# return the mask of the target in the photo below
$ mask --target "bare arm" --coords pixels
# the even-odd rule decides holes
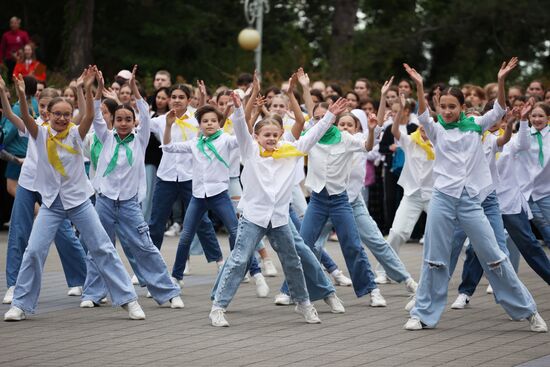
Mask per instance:
[[[418,116],[422,115],[427,108],[426,101],[424,97],[424,93],[423,80],[422,76],[413,68],[412,68],[407,64],[403,64],[407,72],[411,78],[415,83],[417,88],[418,104],[419,102],[418,112]]]
[[[377,118],[375,114],[371,113],[368,117],[368,135],[367,139],[365,143],[365,147],[367,151],[371,151],[372,150],[374,146],[375,136],[375,129],[378,124]]]
[[[38,130],[38,126],[35,121],[30,115],[28,110],[28,106],[25,93],[25,87],[22,75],[20,73],[18,76],[14,76],[13,79],[19,99],[20,105],[21,116],[27,130],[33,139],[37,139]]]
[[[163,141],[163,145],[167,145],[171,143],[171,130],[172,126],[175,121],[176,117],[176,111],[172,109],[166,115],[166,126],[164,132]]]
[[[0,96],[3,114],[18,130],[23,132],[26,130],[25,125],[21,118],[14,113],[12,109],[6,93],[6,86],[1,76],[0,77]]]
[[[296,73],[291,76],[289,80],[289,87],[287,93],[290,103],[290,107],[294,115],[295,122],[292,127],[291,132],[295,139],[299,139],[302,132],[304,128],[305,120],[297,100],[293,92],[295,86],[297,81],[297,75]]]
[[[84,79],[84,87],[86,91],[84,114],[80,124],[78,128],[80,137],[83,141],[92,124],[94,116],[94,112],[92,91],[92,87],[93,81],[98,77],[99,73],[96,66],[88,68],[88,69]]]
[[[389,89],[392,84],[394,78],[392,75],[389,80],[385,81],[381,89],[381,94],[379,107],[377,115],[377,119],[379,126],[382,126],[385,121],[386,97],[387,93]]]
[[[401,133],[399,127],[400,124],[404,117],[403,110],[404,104],[406,103],[405,98],[403,94],[402,95],[401,93],[400,98],[399,110],[397,115],[393,122],[391,129],[391,131],[395,139],[399,141],[401,137]]]
[[[306,74],[301,66],[297,72],[298,80],[302,87],[303,91],[303,97],[307,112],[311,119],[313,115],[314,103],[310,91],[310,80],[307,73]]]
[[[503,63],[497,75],[498,79],[498,91],[497,100],[500,106],[506,108],[505,83],[506,78],[510,73],[518,64],[518,57],[512,57],[508,63],[504,62]]]
[[[252,113],[256,99],[260,91],[260,82],[256,70],[254,76],[252,87],[252,91],[248,100],[245,107],[244,114],[248,129],[251,135],[253,131],[253,127],[255,120],[252,119]]]
[[[498,137],[497,140],[497,146],[500,147],[504,146],[505,144],[509,142],[512,136],[514,123],[517,121],[515,117],[516,111],[519,111],[519,107],[515,107],[514,109],[507,112],[506,117],[506,122],[507,122],[505,130],[503,135]]]

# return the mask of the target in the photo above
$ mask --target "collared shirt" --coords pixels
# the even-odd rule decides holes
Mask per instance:
[[[230,168],[226,167],[206,146],[204,151],[209,155],[210,159],[207,158],[203,152],[199,150],[197,146],[199,137],[195,137],[194,139],[178,143],[172,143],[162,146],[164,152],[192,154],[193,158],[193,179],[192,184],[194,197],[199,198],[212,197],[228,189],[230,173]],[[229,164],[230,157],[232,153],[238,146],[236,137],[223,133],[219,137],[212,141],[219,155]]]
[[[249,132],[245,122],[243,108],[235,110],[234,119],[234,127],[244,167],[241,177],[243,188],[243,194],[239,203],[239,208],[243,210],[244,218],[263,228],[267,228],[271,222],[272,227],[279,227],[288,224],[288,217],[289,205],[294,185],[295,169],[300,157],[292,157],[277,159],[270,157],[261,157],[259,144],[253,138]],[[294,145],[300,152],[307,153],[330,127],[335,117],[332,113],[327,112],[324,118],[306,134],[296,141],[285,143]]]
[[[471,198],[481,194],[483,190],[492,184],[491,176],[487,161],[484,154],[480,134],[471,131],[463,132],[457,128],[446,130],[439,124],[433,121],[426,110],[422,115],[418,117],[435,149],[435,160],[433,168],[434,182],[434,188],[443,193],[459,199],[464,188]],[[500,120],[506,111],[495,101],[493,109],[480,117],[474,117],[475,123],[481,126],[483,132]],[[486,198],[480,197],[481,201]]]
[[[74,126],[70,129],[69,133],[62,143],[70,146],[80,153],[72,154],[63,148],[57,147],[57,153],[68,176],[63,176],[52,166],[48,160],[47,148],[48,128],[44,126],[38,126],[38,132],[35,140],[37,149],[38,157],[36,171],[35,190],[41,194],[43,203],[46,207],[50,207],[59,194],[64,209],[67,210],[75,207],[81,204],[94,194],[94,190],[86,175],[84,165],[84,161],[82,153],[83,141],[78,130],[78,126]],[[51,129],[52,135],[57,135],[57,132]]]
[[[150,120],[148,112],[149,106],[143,99],[138,99],[136,102],[140,117],[140,124],[132,134],[136,134],[132,142],[127,143],[128,147],[132,150],[133,161],[132,165],[129,164],[125,149],[123,145],[119,146],[116,166],[106,177],[104,174],[113,156],[117,142],[115,137],[116,131],[108,129],[101,112],[101,101],[94,101],[95,115],[93,123],[95,134],[103,145],[97,164],[97,168],[93,183],[94,188],[100,193],[112,200],[128,200],[137,195],[140,202],[145,199],[147,186],[146,182],[144,158],[146,149],[150,136]]]
[[[353,152],[366,152],[365,139],[362,134],[352,135],[345,131],[340,133],[342,138],[339,143],[331,145],[315,144],[308,156],[308,171],[305,184],[309,189],[317,193],[321,192],[325,186],[330,196],[339,194],[345,191],[347,187],[352,166]]]
[[[157,172],[157,176],[164,181],[171,181],[184,182],[192,179],[192,157],[191,153],[184,153],[186,154],[164,152],[159,166]],[[188,118],[184,120],[196,128],[196,129],[185,128],[185,135],[180,126],[176,125],[171,129],[171,139],[172,143],[183,142],[186,140],[190,140],[196,137],[198,133],[198,123],[189,107],[185,114]],[[160,142],[163,142],[163,137],[166,124],[166,115],[151,119],[151,130]]]
[[[497,131],[487,134],[483,140],[482,138],[482,145],[485,157],[489,166],[491,176],[492,184],[490,185],[481,192],[481,197],[486,197],[496,189],[496,186],[500,179],[496,163],[497,157],[497,153],[502,153],[502,147],[499,147],[497,141],[499,137],[497,129]]]
[[[30,135],[25,128],[25,132],[19,131],[19,135],[29,138],[28,143],[26,155],[23,164],[21,168],[21,172],[18,180],[18,184],[24,188],[30,191],[36,191],[34,187],[34,183],[36,178],[36,169],[38,157],[36,142],[34,139],[30,138]],[[43,121],[41,117],[37,117],[39,118],[35,121],[37,125],[42,125]]]
[[[528,200],[531,196],[535,201],[550,195],[550,164],[548,164],[550,157],[550,127],[547,125],[540,131],[542,136],[544,160],[543,161],[543,166],[540,165],[539,158],[539,147],[538,140],[536,135],[537,131],[534,127],[531,127],[528,134],[526,134],[527,138],[522,140],[518,139],[519,150],[523,152],[519,154],[521,167],[520,172],[526,178],[523,182],[522,187],[522,191]]]
[[[420,191],[421,199],[430,200],[432,193],[432,189],[434,184],[433,171],[433,167],[435,160],[428,160],[426,151],[417,144],[405,133],[401,132],[399,143],[405,154],[405,162],[397,184],[404,188],[404,195],[410,196]]]

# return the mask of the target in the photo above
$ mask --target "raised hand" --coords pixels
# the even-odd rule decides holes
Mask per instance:
[[[296,74],[298,79],[298,81],[303,88],[309,88],[310,86],[310,80],[308,74],[304,72],[304,71],[302,67],[301,67],[297,70]]]
[[[98,86],[96,92],[95,99],[101,99],[101,96],[106,94],[105,93],[107,92],[104,87],[104,79],[101,71],[96,68],[96,70],[95,77],[98,84]]]
[[[169,126],[170,126],[175,122],[176,118],[176,111],[175,109],[171,109],[166,115],[166,125]]]
[[[137,88],[136,82],[136,78],[137,68],[138,68],[137,64],[133,66],[131,78],[130,77],[129,83],[132,90],[135,88]]]
[[[207,92],[205,84],[203,80],[197,80],[197,86],[199,90],[199,93],[206,98]]]
[[[408,64],[404,63],[403,65],[406,71],[409,75],[412,80],[418,85],[423,85],[423,79],[421,75],[415,69],[410,67]]]
[[[378,124],[377,115],[373,113],[369,113],[367,117],[368,119],[368,126],[369,130],[374,130]]]
[[[393,82],[394,76],[391,76],[391,77],[389,80],[385,81],[381,89],[381,96],[385,97],[387,93]]]
[[[286,92],[289,96],[293,95],[298,78],[296,73],[293,73],[291,77],[289,78],[288,83],[289,83],[288,88]]]
[[[6,86],[5,82],[0,74],[0,90],[5,91],[6,91]]]
[[[260,107],[260,108],[265,105],[267,101],[266,97],[260,95],[255,99],[254,104],[255,107]]]
[[[233,91],[231,93],[231,97],[233,101],[235,108],[240,108],[242,104],[241,100],[238,94]]]
[[[507,62],[503,62],[498,73],[498,79],[505,79],[510,73],[518,64],[519,61],[517,57],[513,57]]]
[[[400,108],[403,109],[405,108],[406,102],[406,98],[404,94],[402,92],[399,96],[400,102]]]
[[[258,72],[259,71],[255,70],[253,76],[253,80],[252,87],[254,91],[259,92],[261,87],[261,85]]]
[[[521,120],[525,121],[526,120],[528,119],[529,115],[530,112],[533,107],[533,104],[530,99],[523,107],[521,110],[520,115]]]
[[[79,77],[77,78],[76,83],[76,88],[83,87],[84,83],[84,78],[86,74],[87,69],[85,68]]]
[[[91,87],[92,84],[96,77],[97,72],[97,68],[94,64],[94,66],[89,66],[86,70],[84,74],[83,83],[84,83],[84,87],[87,88]]]
[[[335,115],[338,115],[346,111],[348,102],[346,98],[340,98],[329,107],[329,111]]]
[[[17,92],[20,96],[24,96],[25,94],[25,86],[23,78],[24,77],[20,74],[19,73],[16,77],[14,74],[13,79],[13,81]]]

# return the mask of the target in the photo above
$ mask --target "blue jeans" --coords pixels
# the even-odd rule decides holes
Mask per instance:
[[[506,215],[502,216],[506,230],[516,246],[530,267],[548,284],[550,284],[550,261],[541,245],[534,235],[531,229],[527,214],[523,209],[520,214]]]
[[[219,273],[212,291],[211,297],[214,305],[225,309],[229,304],[234,296],[248,268],[256,245],[265,234],[268,238],[273,248],[277,252],[286,278],[288,282],[291,297],[297,303],[309,301],[309,295],[306,286],[302,265],[294,244],[292,233],[288,225],[272,228],[270,223],[268,228],[261,227],[241,217],[239,223],[235,247]]]
[[[529,201],[529,205],[533,216],[532,221],[540,233],[546,246],[550,248],[550,196],[537,200],[539,201],[534,202],[531,198]]]
[[[311,250],[304,242],[294,225],[292,221],[290,221],[289,226],[292,232],[293,237],[297,253],[302,263],[306,284],[310,299],[312,301],[323,299],[335,292],[334,286],[321,267],[319,261],[315,255]],[[280,292],[289,295],[288,285],[285,279],[282,286]]]
[[[28,243],[34,220],[34,208],[36,203],[41,201],[40,193],[28,190],[17,184],[16,194],[11,215],[11,224],[9,230],[6,263],[6,279],[8,288],[16,284],[23,255]],[[85,252],[73,229],[69,220],[64,220],[61,223],[55,235],[55,243],[62,265],[67,283],[69,287],[83,286],[86,276],[86,271]]]
[[[178,279],[182,279],[188,257],[190,252],[191,244],[201,220],[208,210],[213,211],[220,219],[229,232],[229,242],[231,250],[233,250],[237,233],[238,223],[237,216],[227,190],[211,197],[201,198],[192,197],[186,212],[172,272],[172,276]],[[252,276],[261,271],[254,255],[251,262],[250,273]]]
[[[166,223],[170,215],[173,203],[177,200],[183,200],[185,206],[188,207],[192,196],[192,181],[179,182],[163,181],[157,177],[157,180],[154,192],[151,219],[149,223],[150,231],[150,235],[155,246],[160,249],[163,241]],[[197,232],[206,257],[209,262],[216,261],[224,258],[220,248],[213,225],[205,213],[201,219]]]
[[[416,296],[416,304],[409,314],[419,319],[429,327],[435,327],[439,321],[447,302],[448,285],[450,278],[449,265],[457,261],[450,256],[459,256],[460,251],[452,248],[453,242],[448,233],[454,233],[457,224],[461,227],[469,238],[480,261],[481,265],[493,288],[496,302],[500,304],[512,319],[518,320],[527,318],[536,312],[536,305],[530,293],[519,279],[506,255],[498,246],[494,231],[482,208],[478,197],[471,198],[464,188],[460,198],[455,198],[434,190],[428,213],[423,252],[423,262],[419,284]]]
[[[94,209],[89,200],[71,209],[64,210],[59,195],[49,208],[42,206],[36,219],[30,236],[28,246],[24,253],[23,260],[15,288],[12,305],[17,307],[28,313],[34,313],[40,293],[43,268],[50,246],[61,223],[68,218],[73,222],[79,231],[82,239],[86,244],[95,264],[104,280],[109,291],[113,306],[120,306],[136,300],[137,296],[128,274],[108,236],[102,226],[97,213]]]
[[[378,286],[374,283],[374,275],[366,253],[362,246],[358,230],[354,218],[350,203],[346,192],[335,195],[329,195],[325,187],[320,193],[313,192],[310,198],[310,202],[303,221],[300,233],[306,244],[311,248],[318,258],[320,258],[321,252],[321,248],[316,248],[316,242],[320,235],[323,227],[329,218],[330,218],[335,228],[346,264],[351,277],[355,293],[359,297],[363,296],[369,293]]]
[[[144,199],[141,204],[142,204],[142,210],[145,221],[149,221],[151,217],[153,197],[154,191],[156,184],[156,179],[157,167],[153,164],[145,164],[146,179],[146,183],[147,187],[146,191],[146,195]]]
[[[128,259],[132,259],[131,264],[135,273],[147,287],[153,298],[158,304],[163,304],[180,294],[180,287],[173,283],[168,273],[166,265],[159,251],[153,244],[150,238],[148,226],[144,219],[137,197],[127,200],[113,200],[101,194],[97,196],[96,207],[100,220],[112,243],[114,246],[115,234],[119,238],[122,248]],[[82,299],[99,303],[101,299],[107,295],[107,289],[104,281],[91,256],[89,256],[88,271]]]
[[[507,248],[504,227],[498,200],[495,192],[491,192],[481,204],[484,213],[487,218],[494,233],[499,248],[507,257],[511,257]],[[476,288],[480,281],[483,274],[483,270],[474,250],[474,246],[470,245],[466,251],[466,258],[464,262],[462,274],[462,281],[458,288],[459,292],[471,296],[474,294]],[[463,229],[457,226],[454,231],[452,249],[459,252],[463,244],[467,237]],[[453,262],[450,266],[450,275],[452,275],[459,257],[459,253],[451,257]]]
[[[411,277],[404,265],[393,248],[385,240],[376,223],[370,215],[360,195],[351,205],[361,240],[373,254],[384,269],[388,277],[398,282],[403,282]]]

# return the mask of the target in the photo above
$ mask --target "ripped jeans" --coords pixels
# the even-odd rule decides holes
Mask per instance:
[[[496,302],[500,304],[511,318],[515,320],[527,318],[536,312],[536,304],[528,290],[519,279],[512,266],[506,254],[500,250],[496,240],[494,231],[483,211],[479,197],[470,197],[464,188],[460,198],[455,198],[435,190],[430,203],[426,228],[422,270],[418,289],[416,295],[416,304],[410,313],[411,317],[416,317],[429,327],[436,326],[446,306],[449,280],[451,275],[448,266],[457,260],[451,257],[459,256],[460,252],[453,248],[452,242],[454,230],[457,225],[461,227],[470,239],[481,265],[493,288]]]

